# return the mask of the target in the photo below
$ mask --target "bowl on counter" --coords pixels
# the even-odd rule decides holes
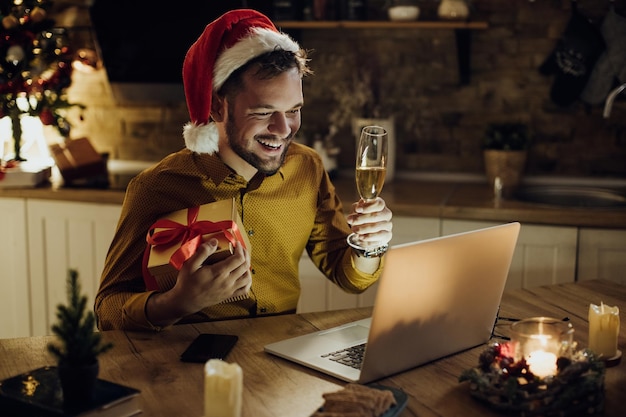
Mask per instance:
[[[391,21],[412,21],[416,20],[419,16],[420,10],[418,6],[408,5],[398,5],[396,6],[392,6],[388,8],[388,16]]]

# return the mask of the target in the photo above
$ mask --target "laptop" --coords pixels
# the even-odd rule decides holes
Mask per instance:
[[[521,224],[515,222],[482,229],[395,246],[389,249],[379,283],[371,317],[346,324],[269,344],[264,347],[265,351],[348,382],[368,383],[488,342],[493,330]],[[361,364],[354,364],[354,353],[343,353],[344,349],[364,351]]]

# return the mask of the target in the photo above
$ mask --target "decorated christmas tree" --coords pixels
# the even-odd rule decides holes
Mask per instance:
[[[70,126],[65,117],[64,109],[75,106],[67,101],[66,90],[71,83],[73,53],[70,49],[66,28],[55,27],[55,21],[49,18],[48,12],[53,2],[46,0],[0,0],[0,118],[7,116],[11,119],[12,131],[16,161],[24,160],[20,152],[22,137],[21,117],[25,115],[39,117],[43,125],[52,125],[58,128],[60,134],[64,137],[69,137]]]

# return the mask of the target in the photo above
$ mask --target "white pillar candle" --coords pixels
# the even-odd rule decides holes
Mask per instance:
[[[228,363],[218,359],[211,359],[205,363],[205,393],[204,397],[205,407],[204,417],[241,417],[243,384],[243,372],[239,365],[235,363]]]
[[[589,349],[595,353],[602,356],[606,359],[614,357],[617,353],[617,344],[620,324],[619,313],[619,309],[617,306],[613,307],[601,303],[601,306],[590,304],[588,320],[589,320]]]

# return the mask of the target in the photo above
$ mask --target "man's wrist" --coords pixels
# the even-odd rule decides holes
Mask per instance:
[[[172,301],[170,292],[154,292],[147,300],[145,308],[146,319],[155,327],[166,327],[175,323],[185,316],[187,314],[181,310],[178,303]]]
[[[353,248],[353,250],[358,257],[369,258],[376,258],[380,257],[386,253],[388,249],[388,244],[384,244],[379,246],[370,248],[363,249]]]

